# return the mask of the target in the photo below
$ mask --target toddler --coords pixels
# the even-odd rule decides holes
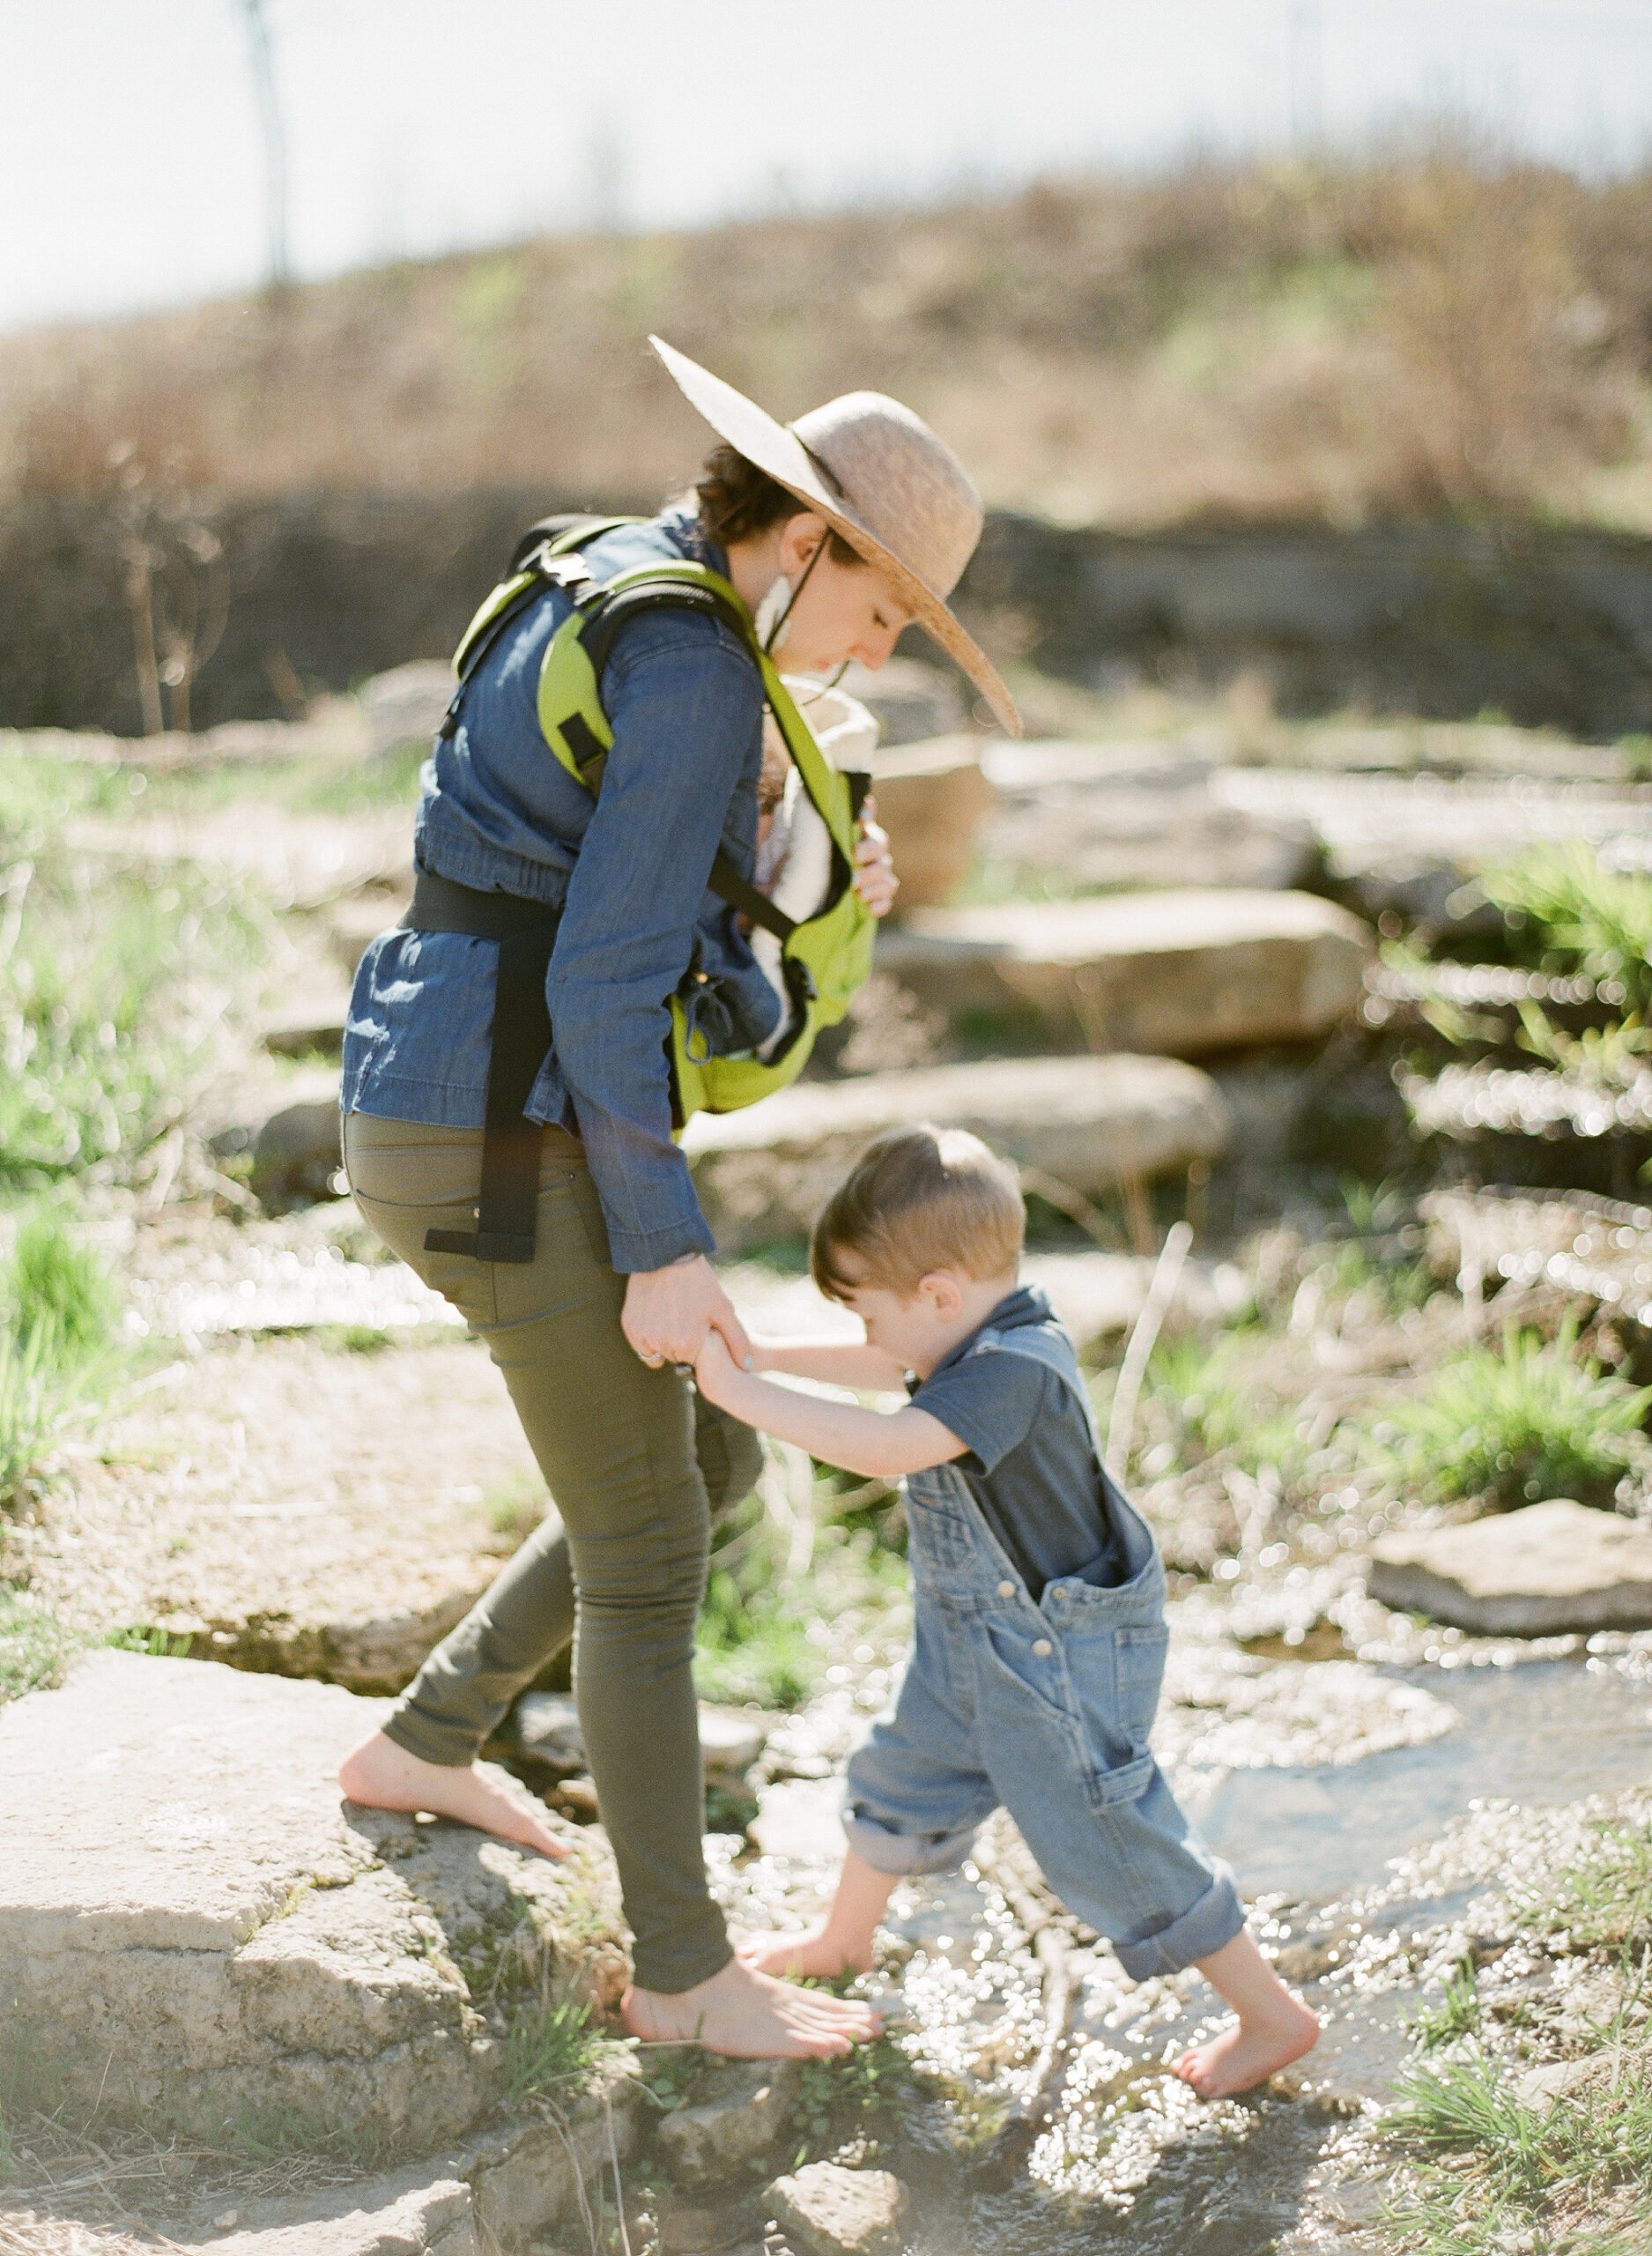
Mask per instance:
[[[1150,1531],[1103,1469],[1093,1415],[1072,1345],[1040,1291],[1017,1283],[1025,1214],[1015,1172],[971,1134],[922,1126],[892,1131],[872,1144],[818,1220],[811,1255],[816,1284],[862,1317],[865,1340],[755,1343],[748,1369],[737,1369],[719,1333],[709,1332],[695,1369],[700,1391],[728,1412],[848,1471],[904,1482],[915,1600],[915,1638],[896,1698],[849,1760],[843,1799],[848,1851],[829,1914],[804,1933],[748,1938],[739,1955],[758,1970],[829,1977],[870,1967],[875,1929],[900,1877],[958,1867],[986,1816],[1005,1806],[1062,1902],[1111,1940],[1125,1972],[1137,1980],[1196,1965],[1237,2015],[1237,2022],[1177,2061],[1174,2071],[1207,2099],[1248,2089],[1308,2050],[1319,2034],[1315,2017],[1285,1989],[1248,1933],[1231,1874],[1193,1834],[1147,1746],[1166,1657],[1165,1575]],[[794,1391],[759,1375],[780,1371],[860,1390],[907,1389],[908,1405],[890,1414]]]

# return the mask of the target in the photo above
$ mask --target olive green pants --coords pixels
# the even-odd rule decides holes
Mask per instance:
[[[627,1280],[612,1270],[600,1205],[576,1139],[546,1131],[534,1263],[516,1266],[425,1251],[426,1230],[470,1227],[479,1184],[481,1133],[350,1114],[343,1124],[345,1168],[359,1208],[380,1238],[463,1312],[497,1363],[556,1506],[470,1613],[428,1659],[384,1726],[397,1745],[438,1764],[468,1763],[515,1696],[575,1633],[574,1687],[590,1770],[619,1868],[639,1985],[673,1993],[710,1978],[730,1956],[722,1917],[707,1893],[702,1852],[703,1793],[692,1666],[695,1627],[705,1589],[710,1519],[749,1494],[762,1462],[755,1434],[701,1401],[675,1369],[649,1370],[626,1342],[619,1324]]]

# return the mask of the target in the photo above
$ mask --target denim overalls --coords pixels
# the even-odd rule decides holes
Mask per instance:
[[[1241,1930],[1244,1916],[1230,1871],[1193,1834],[1148,1748],[1167,1651],[1164,1571],[1150,1530],[1109,1479],[1104,1488],[1125,1555],[1126,1581],[1099,1588],[1073,1575],[1051,1581],[1036,1604],[983,1519],[957,1466],[945,1463],[912,1475],[904,1485],[915,1599],[915,1640],[893,1705],[876,1721],[848,1764],[842,1818],[851,1848],[877,1871],[908,1874],[953,1869],[965,1860],[978,1827],[997,1806],[1005,1806],[1057,1896],[1111,1941],[1132,1979],[1175,1971],[1216,1951]],[[1070,1344],[1058,1332],[1027,1327],[983,1333],[972,1352],[1032,1354],[1078,1394],[1100,1460],[1093,1412]]]

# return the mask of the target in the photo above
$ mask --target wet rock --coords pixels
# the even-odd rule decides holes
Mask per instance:
[[[490,2009],[501,1965],[608,2004],[625,1980],[613,1875],[604,1844],[569,1828],[570,1859],[554,1864],[470,1830],[342,1806],[333,1779],[339,1759],[380,1711],[337,1688],[105,1651],[82,1662],[61,1690],[34,1694],[0,1714],[0,1982],[72,2109],[99,2104],[114,2119],[164,2119],[187,2135],[218,2142],[242,2119],[278,2120],[294,2139],[343,2128],[395,2150],[431,2152],[468,2130],[499,2100],[501,2049]]]
[[[675,2179],[694,2186],[726,2177],[767,2151],[782,2131],[798,2088],[800,2071],[796,2060],[778,2059],[718,2063],[703,2073],[693,2086],[693,2103],[664,2117],[656,2136]]]
[[[441,659],[410,662],[367,680],[359,694],[365,717],[368,758],[382,758],[409,742],[428,743],[443,717],[454,693],[455,679],[451,664]]]
[[[571,1775],[584,1771],[587,1761],[576,1702],[570,1694],[529,1692],[518,1698],[501,1737],[521,1755],[546,1767]],[[700,1704],[699,1725],[702,1757],[707,1776],[726,1781],[740,1778],[761,1754],[768,1729],[767,1719],[741,1709]]]
[[[893,2172],[854,2171],[824,2161],[771,2182],[765,2198],[781,2230],[815,2256],[898,2256],[905,2243],[903,2226],[907,2207],[907,2189]]]
[[[982,772],[979,738],[955,736],[895,748],[876,756],[873,772],[878,820],[888,833],[894,865],[901,885],[895,912],[901,916],[918,908],[945,904],[971,868],[980,827],[995,805],[995,792]]]
[[[1227,1113],[1212,1081],[1195,1067],[1163,1058],[1111,1056],[989,1061],[794,1086],[740,1113],[696,1116],[683,1137],[705,1210],[724,1252],[804,1229],[870,1136],[896,1123],[929,1119],[975,1131],[996,1149],[1092,1198],[1109,1191],[1122,1176],[1171,1174],[1222,1152],[1228,1136]]]
[[[989,744],[982,755],[982,770],[1001,800],[988,841],[991,858],[1012,880],[1029,891],[1054,873],[1081,892],[1185,886],[1288,888],[1303,884],[1315,873],[1319,850],[1311,824],[1295,815],[1270,820],[1228,805],[1211,792],[1212,763],[1191,747],[1174,742],[1115,745],[1042,742]]]
[[[1652,1627],[1652,1532],[1608,1511],[1589,1509],[1568,1499],[1554,1499],[1456,1527],[1382,1537],[1373,1549],[1368,1585],[1372,1595],[1396,1610],[1423,1613],[1473,1634],[1536,1636]]]
[[[1312,894],[1236,889],[1145,893],[1055,902],[1010,902],[982,909],[924,910],[878,939],[878,965],[928,1005],[946,1010],[1033,1013],[1050,1040],[1107,1050],[1191,1057],[1219,1050],[1315,1039],[1326,1034],[1358,1004],[1371,942],[1368,928],[1345,910]]]

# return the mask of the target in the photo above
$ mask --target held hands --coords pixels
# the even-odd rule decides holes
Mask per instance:
[[[737,1390],[742,1372],[719,1330],[708,1330],[695,1362],[695,1381],[700,1392],[715,1406],[726,1409],[733,1408],[732,1396]]]
[[[651,1369],[659,1369],[667,1362],[680,1365],[693,1364],[710,1336],[721,1339],[736,1364],[743,1364],[751,1349],[744,1327],[706,1258],[699,1255],[659,1270],[633,1273],[628,1282],[621,1317],[621,1328],[631,1347]]]
[[[855,887],[870,912],[878,918],[885,916],[892,908],[900,882],[893,867],[887,835],[875,820],[875,804],[870,795],[865,802],[860,837],[856,848]]]

